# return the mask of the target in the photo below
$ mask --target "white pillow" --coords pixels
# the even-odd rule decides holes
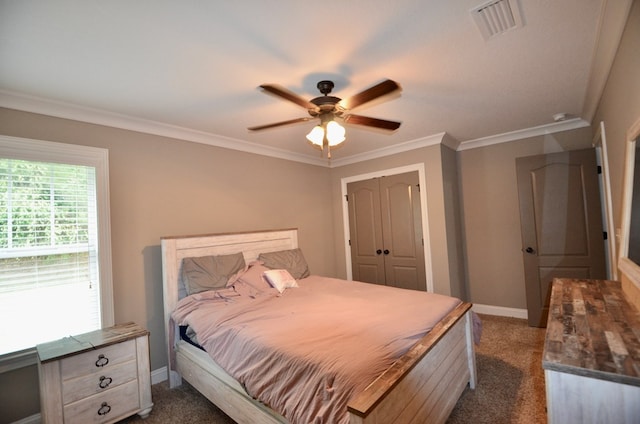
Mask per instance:
[[[281,294],[286,288],[299,287],[296,281],[286,269],[267,270],[263,274],[271,286],[277,289]]]

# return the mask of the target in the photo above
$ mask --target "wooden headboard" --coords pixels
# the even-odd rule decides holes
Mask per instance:
[[[175,360],[174,347],[179,337],[177,329],[170,321],[171,312],[175,309],[177,302],[186,295],[181,278],[181,267],[183,258],[228,254],[242,252],[247,264],[256,259],[260,253],[292,249],[298,247],[297,229],[285,229],[250,232],[201,235],[162,237],[161,242],[163,274],[163,289],[165,328],[169,364],[168,368],[170,382],[180,378],[174,371]]]

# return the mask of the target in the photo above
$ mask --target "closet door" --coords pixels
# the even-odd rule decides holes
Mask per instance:
[[[425,272],[418,176],[417,171],[351,183],[347,187],[349,214],[350,238],[353,280],[419,290],[426,290],[426,276]]]
[[[378,179],[373,179],[349,183],[347,187],[352,267],[353,280],[385,285],[385,277],[384,257],[382,253],[383,240],[382,231],[382,218],[380,206],[380,197]]]
[[[417,290],[426,290],[426,277],[424,259],[424,250],[422,242],[422,230],[418,173],[414,172],[379,178],[380,192],[380,200],[382,215],[383,251],[385,267],[385,276],[386,284],[398,287]]]

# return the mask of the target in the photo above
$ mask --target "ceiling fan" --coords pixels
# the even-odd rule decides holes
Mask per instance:
[[[324,80],[317,83],[317,87],[322,96],[307,100],[283,87],[273,84],[264,84],[259,87],[265,91],[306,108],[310,116],[304,117],[263,125],[247,128],[251,131],[257,131],[292,124],[303,122],[319,118],[320,122],[307,136],[308,140],[315,146],[321,149],[327,148],[328,157],[331,157],[330,148],[338,145],[344,141],[345,130],[335,119],[339,119],[346,123],[377,128],[392,131],[400,128],[400,122],[369,117],[350,113],[351,110],[385,95],[401,91],[399,84],[394,81],[387,79],[345,100],[329,95],[335,86],[332,81]]]

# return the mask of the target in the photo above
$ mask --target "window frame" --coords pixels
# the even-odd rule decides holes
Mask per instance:
[[[32,161],[47,162],[89,166],[95,168],[96,176],[97,221],[98,233],[98,254],[100,283],[101,321],[102,328],[114,325],[113,287],[111,245],[110,210],[108,150],[102,148],[23,138],[0,135],[0,157]],[[0,355],[0,373],[36,364],[37,360],[35,346],[27,349]]]

